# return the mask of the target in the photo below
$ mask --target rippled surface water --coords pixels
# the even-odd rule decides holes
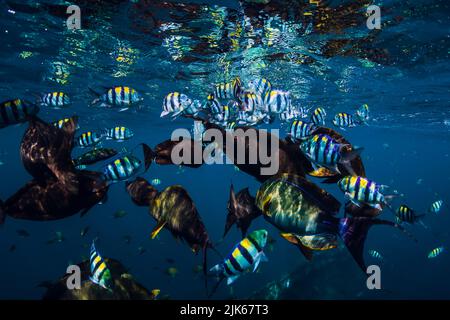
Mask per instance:
[[[267,77],[274,87],[290,91],[295,105],[311,108],[321,105],[327,109],[329,125],[333,113],[353,110],[365,102],[371,107],[372,119],[369,126],[353,128],[342,133],[354,144],[364,147],[363,159],[369,177],[381,183],[390,185],[406,196],[401,200],[424,212],[434,200],[442,199],[449,204],[450,96],[450,4],[446,1],[375,1],[382,9],[382,30],[369,30],[366,26],[366,8],[370,1],[320,1],[318,6],[305,1],[271,1],[266,6],[234,1],[74,1],[81,9],[82,30],[66,30],[66,1],[11,1],[0,2],[0,96],[2,100],[18,97],[28,98],[37,93],[60,90],[68,93],[74,102],[68,109],[43,109],[39,114],[44,120],[51,121],[75,114],[79,115],[81,128],[94,130],[116,125],[125,125],[135,130],[135,137],[119,147],[131,147],[142,141],[154,145],[169,138],[173,129],[192,126],[188,119],[166,120],[159,117],[164,96],[175,89],[198,99],[204,99],[213,84],[240,76],[243,82],[259,77]],[[89,253],[83,245],[98,235],[100,252],[123,262],[140,282],[149,288],[158,288],[172,298],[204,299],[203,280],[191,270],[202,261],[165,231],[157,241],[148,239],[154,223],[145,209],[134,206],[125,192],[123,183],[111,187],[108,203],[94,207],[86,217],[74,216],[63,220],[44,223],[7,219],[0,231],[0,298],[40,298],[44,290],[35,286],[42,281],[55,279],[62,275],[69,262],[78,262]],[[296,248],[277,236],[277,231],[261,218],[251,228],[266,227],[277,241],[259,273],[243,276],[233,287],[232,293],[223,285],[216,298],[247,298],[255,291],[295,270],[295,276],[302,280],[302,270],[314,270],[290,298],[449,298],[448,268],[450,259],[446,253],[432,261],[425,257],[431,249],[440,245],[448,246],[449,211],[447,206],[440,215],[426,218],[427,229],[417,225],[409,228],[420,240],[417,245],[395,231],[380,227],[370,231],[365,249],[375,248],[386,257],[383,268],[383,283],[389,291],[368,292],[364,277],[345,249],[318,254],[313,262],[307,263]],[[188,190],[195,202],[212,238],[217,242],[222,236],[230,182],[238,189],[249,186],[252,193],[256,192],[258,184],[253,178],[224,165],[206,166],[196,169],[152,165],[145,178],[160,178],[163,187],[179,183]],[[26,125],[0,129],[0,199],[6,199],[30,179],[20,163],[18,147]],[[92,96],[88,88],[99,90],[114,85],[129,85],[144,95],[144,102],[140,109],[123,112],[89,107]],[[218,248],[224,255],[240,238],[234,228]],[[180,273],[173,279],[166,276],[167,258],[173,258]],[[45,244],[54,231],[63,231],[66,242],[50,245]],[[17,235],[16,229],[27,229],[31,236],[23,239]],[[343,196],[335,186],[325,186],[343,202]],[[126,210],[128,215],[120,219],[112,218],[116,210]],[[90,228],[87,238],[80,238],[80,230],[89,224]],[[219,257],[210,254],[209,265],[218,262]],[[122,240],[128,234],[132,238],[129,245]],[[271,126],[285,131],[278,121]],[[146,248],[146,253],[138,254],[138,247]],[[391,212],[385,211],[384,218],[392,218]],[[8,252],[13,243],[17,250]]]

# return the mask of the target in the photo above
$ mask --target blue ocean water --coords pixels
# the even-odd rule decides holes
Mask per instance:
[[[174,129],[192,127],[192,120],[180,118],[173,121],[159,118],[164,96],[173,91],[183,92],[197,99],[204,99],[213,85],[239,76],[244,82],[260,77],[268,78],[274,87],[290,91],[296,104],[309,108],[323,106],[327,111],[327,126],[332,126],[331,119],[336,112],[352,112],[364,102],[372,109],[369,125],[339,131],[354,145],[365,147],[362,156],[368,177],[405,195],[393,202],[395,207],[404,202],[419,212],[426,212],[433,201],[444,200],[444,206],[439,214],[428,214],[424,221],[427,227],[416,225],[406,227],[419,239],[417,244],[393,228],[375,227],[370,230],[364,251],[375,249],[383,255],[382,285],[386,290],[368,291],[365,277],[341,243],[338,250],[320,253],[309,263],[296,248],[278,236],[278,231],[261,218],[252,223],[252,229],[266,228],[276,241],[273,250],[266,253],[270,261],[262,264],[259,272],[244,275],[230,288],[222,284],[215,298],[248,298],[271,282],[289,276],[300,280],[292,295],[283,298],[363,299],[446,299],[450,298],[448,270],[450,259],[447,251],[434,259],[426,259],[434,247],[450,245],[448,227],[450,223],[448,186],[450,181],[449,153],[450,147],[450,36],[450,7],[447,1],[375,1],[382,11],[381,30],[368,30],[365,12],[369,1],[321,1],[318,6],[305,1],[270,1],[266,5],[240,1],[80,1],[73,2],[81,8],[81,30],[67,30],[67,1],[1,1],[0,6],[0,33],[3,46],[0,55],[0,97],[2,101],[18,97],[32,99],[35,92],[65,91],[74,100],[70,107],[61,109],[43,108],[38,115],[47,122],[77,114],[82,130],[96,130],[123,124],[134,131],[135,137],[124,143],[106,142],[105,146],[130,149],[142,141],[151,146],[169,138]],[[204,299],[205,295],[202,276],[192,271],[202,260],[164,230],[157,239],[150,240],[149,235],[155,224],[147,209],[133,205],[122,182],[111,186],[108,201],[91,209],[84,218],[77,215],[57,221],[37,222],[7,218],[0,231],[0,299],[39,299],[45,290],[37,284],[64,276],[67,265],[79,262],[89,255],[89,243],[98,236],[97,246],[102,255],[120,260],[139,282],[149,289],[158,288],[172,299]],[[161,180],[160,189],[177,184],[184,186],[192,197],[212,239],[217,242],[223,234],[230,183],[238,190],[248,186],[254,195],[260,185],[254,178],[236,170],[232,165],[210,165],[196,169],[152,165],[144,178]],[[20,162],[19,145],[27,124],[0,129],[0,199],[5,200],[30,179]],[[123,111],[89,107],[93,97],[88,88],[99,90],[116,85],[132,86],[145,97],[141,109]],[[234,227],[217,249],[225,255],[241,237]],[[324,185],[312,178],[344,203],[344,196],[335,185]],[[64,233],[65,242],[47,244],[56,231]],[[286,126],[277,121],[270,126],[285,134]],[[173,278],[166,274],[167,267],[176,267],[179,273]],[[212,266],[221,259],[211,252],[207,263]],[[120,219],[112,217],[120,209],[128,214]],[[386,209],[380,217],[393,220],[392,214]],[[87,226],[91,228],[85,237],[80,237],[80,230]],[[19,229],[28,230],[29,237],[18,236]],[[132,237],[128,245],[124,240],[125,236]],[[365,252],[366,260],[375,262]]]

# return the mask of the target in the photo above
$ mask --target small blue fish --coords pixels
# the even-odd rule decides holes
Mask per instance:
[[[192,104],[192,100],[186,95],[178,92],[174,92],[170,93],[164,98],[163,103],[163,110],[160,116],[160,117],[164,117],[170,114],[171,114],[172,117],[176,117],[181,114],[184,110]]]
[[[428,257],[430,259],[435,258],[441,254],[444,250],[444,247],[442,246],[435,248],[429,252]]]
[[[308,138],[311,136],[315,129],[315,125],[312,123],[305,122],[300,120],[294,120],[291,124],[289,128],[289,132],[290,138],[294,141],[299,140],[303,140]]]
[[[326,112],[323,108],[319,107],[313,111],[313,112],[311,116],[311,122],[317,126],[320,125],[325,125],[325,122]]]
[[[141,167],[141,161],[133,155],[128,154],[121,157],[113,161],[105,166],[103,172],[105,177],[107,181],[115,182],[127,180],[134,176],[138,172]]]
[[[358,118],[361,122],[362,123],[367,124],[368,120],[370,119],[369,112],[369,107],[367,104],[363,104],[356,112],[357,119]]]
[[[130,139],[134,136],[134,134],[132,130],[126,127],[120,126],[115,126],[117,127],[106,129],[105,128],[104,135],[106,139],[111,140],[122,141]]]
[[[102,139],[103,135],[90,131],[82,133],[79,137],[76,138],[76,145],[83,148],[90,147],[97,145]]]
[[[157,178],[156,178],[152,180],[151,179],[151,183],[153,186],[157,186],[161,184],[161,180]]]
[[[106,92],[102,94],[98,94],[92,90],[90,90],[98,96],[98,97],[92,101],[91,105],[95,105],[102,101],[102,106],[116,106],[125,107],[121,111],[129,108],[129,107],[142,101],[143,97],[134,89],[126,86],[117,86],[106,89]]]
[[[442,199],[437,201],[433,202],[429,209],[429,212],[437,214],[439,213],[442,207],[443,203]]]
[[[336,127],[345,128],[351,128],[356,126],[357,125],[352,115],[350,114],[341,112],[341,113],[336,114],[335,118],[333,119],[333,123]]]
[[[375,250],[369,250],[368,252],[370,256],[376,259],[380,260],[384,260],[383,256],[377,251]]]
[[[53,107],[57,108],[64,107],[70,104],[71,102],[69,97],[63,92],[52,92],[44,94],[40,97],[40,102],[41,106]]]

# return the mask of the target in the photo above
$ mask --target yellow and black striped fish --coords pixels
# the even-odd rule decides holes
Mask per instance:
[[[402,205],[397,209],[396,214],[396,218],[398,222],[404,222],[412,224],[422,217],[426,215],[423,214],[419,215],[415,213],[415,211],[405,205]]]
[[[268,261],[263,251],[263,250],[267,242],[268,234],[266,230],[263,229],[254,231],[236,245],[229,256],[221,263],[216,265],[209,270],[222,277],[227,278],[227,284],[229,285],[235,281],[242,273],[253,267],[253,272],[256,271],[261,261]]]
[[[20,99],[13,99],[0,103],[0,129],[8,126],[26,122],[30,116],[35,115],[39,112],[39,107],[36,105],[24,100]]]
[[[381,188],[386,187],[366,178],[358,176],[347,176],[338,181],[338,186],[346,195],[352,202],[359,206],[362,204],[366,204],[380,210],[382,209],[381,204],[387,204],[385,197],[381,192]]]
[[[352,115],[347,113],[342,112],[337,114],[333,120],[333,124],[337,127],[344,128],[349,128],[354,127],[357,125]]]
[[[122,141],[130,139],[134,136],[134,134],[132,130],[126,127],[120,126],[115,126],[117,127],[106,129],[105,128],[104,134],[105,138],[111,140]]]
[[[141,166],[141,161],[133,155],[128,154],[117,159],[113,161],[105,166],[103,172],[105,177],[107,181],[116,182],[126,180],[132,177],[137,173]]]
[[[234,99],[232,98],[238,99],[240,96],[242,88],[241,87],[241,82],[239,77],[236,77],[236,78],[229,82],[225,83],[216,84],[214,88],[214,96],[219,99]]]
[[[126,86],[118,86],[112,87],[107,89],[105,93],[101,94],[94,93],[98,95],[98,97],[92,101],[91,105],[97,104],[97,103],[101,102],[110,106],[115,106],[128,107],[139,102],[143,100],[143,97],[134,89],[130,87]]]
[[[110,291],[112,291],[114,287],[114,282],[111,273],[104,260],[99,254],[96,250],[94,240],[91,246],[90,257],[90,280],[94,283]]]
[[[41,105],[43,106],[59,108],[62,107],[69,105],[71,103],[70,99],[66,93],[62,92],[52,92],[44,94],[41,97]]]
[[[83,133],[78,137],[76,139],[76,145],[83,148],[87,147],[91,147],[96,145],[102,140],[103,136],[103,135],[90,131],[88,131]]]

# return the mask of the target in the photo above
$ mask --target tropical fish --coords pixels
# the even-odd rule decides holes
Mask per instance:
[[[71,103],[70,99],[66,93],[62,92],[52,92],[44,94],[40,97],[40,102],[41,106],[52,107],[61,108],[59,107],[64,107],[70,104]]]
[[[439,213],[442,207],[443,203],[442,199],[437,201],[433,202],[429,209],[429,212],[437,214]]]
[[[229,82],[216,84],[214,88],[214,96],[219,99],[226,99],[239,98],[242,89],[241,88],[241,82],[239,77],[236,77],[236,78]]]
[[[337,127],[344,128],[348,128],[355,127],[357,124],[351,114],[345,113],[341,112],[343,113],[338,113],[333,120],[333,124]]]
[[[294,119],[298,119],[303,117],[304,113],[303,109],[291,108],[290,109],[281,113],[279,113],[279,117],[280,121],[286,122],[290,121]]]
[[[74,118],[63,118],[65,119],[61,119],[52,123],[54,126],[60,129],[63,129],[65,125],[69,123],[69,122],[73,122]],[[78,129],[79,129],[79,125],[77,124],[75,124],[75,128]]]
[[[383,256],[377,251],[372,249],[368,251],[369,255],[374,258],[380,260],[384,260]]]
[[[290,139],[294,141],[299,140],[304,140],[310,137],[313,133],[315,129],[315,125],[312,123],[305,122],[300,120],[294,120],[291,124],[289,128],[289,135]]]
[[[113,182],[121,181],[126,180],[136,175],[140,168],[142,163],[139,159],[132,155],[128,154],[121,157],[104,166],[103,172],[106,180]]]
[[[152,290],[151,291],[151,299],[156,299],[157,297],[160,293],[160,289],[154,289]]]
[[[32,116],[36,115],[39,111],[39,107],[36,105],[24,100],[20,99],[16,99],[5,101],[0,103],[0,129],[8,126],[17,124],[25,122]]]
[[[101,142],[101,141],[103,137],[102,135],[95,132],[89,131],[87,131],[78,136],[75,141],[77,146],[84,148],[94,146]]]
[[[206,107],[213,115],[220,114],[222,113],[223,109],[222,105],[221,104],[216,98],[214,95],[215,94],[209,94],[207,97]]]
[[[405,205],[402,205],[397,209],[396,214],[396,218],[398,222],[405,222],[411,224],[415,223],[416,222],[421,218],[425,216],[425,214],[421,214],[421,215],[416,214],[414,210]]]
[[[429,259],[434,258],[435,258],[441,254],[444,250],[444,247],[442,246],[435,248],[429,252],[428,257]]]
[[[267,79],[263,78],[253,80],[249,81],[248,86],[249,91],[253,92],[261,97],[265,97],[271,90],[271,84]]]
[[[163,110],[160,116],[160,117],[164,117],[170,114],[171,114],[172,117],[175,117],[182,113],[186,108],[192,104],[192,100],[186,95],[178,92],[174,92],[170,93],[164,98],[163,103]]]
[[[266,97],[268,112],[270,113],[274,113],[278,114],[291,109],[291,102],[290,93],[285,91],[277,90],[272,90],[271,92],[267,94],[267,99]]]
[[[161,184],[161,180],[157,178],[156,178],[152,180],[151,179],[151,183],[153,186],[157,186]]]
[[[346,197],[357,206],[361,206],[362,204],[366,204],[379,210],[382,210],[382,205],[387,205],[390,209],[390,206],[387,201],[387,200],[399,195],[394,194],[392,195],[384,195],[381,193],[383,189],[387,188],[387,186],[378,184],[375,182],[364,177],[356,176],[347,176],[338,181],[338,185],[341,190],[345,193]]]
[[[349,150],[348,145],[341,144],[339,143],[328,135],[324,134],[316,134],[300,144],[300,148],[307,158],[312,161],[314,165],[327,168],[339,173],[338,165],[340,164],[344,166],[348,172],[352,173],[353,171],[350,162],[358,156],[359,156],[363,149],[354,147]]]
[[[297,246],[305,257],[310,260],[315,250],[329,250],[337,247],[337,236],[340,236],[361,269],[365,272],[366,268],[362,254],[367,233],[371,225],[388,225],[396,227],[405,232],[403,228],[390,221],[361,217],[354,217],[339,218],[334,216],[339,210],[340,204],[337,200],[325,191],[303,177],[284,174],[280,177],[275,177],[264,182],[258,191],[255,202],[257,206],[262,212],[265,219],[281,231],[283,237],[290,242]]]
[[[94,283],[110,291],[112,291],[114,287],[114,282],[111,273],[104,260],[97,251],[95,247],[95,242],[93,241],[91,246],[90,257],[90,280]]]
[[[105,160],[117,155],[118,152],[116,150],[109,148],[95,148],[97,149],[90,150],[74,159],[73,162],[75,166],[88,165],[93,164],[97,162]]]
[[[143,97],[134,89],[126,86],[117,86],[115,87],[107,88],[105,93],[101,94],[96,93],[92,89],[91,91],[98,96],[97,98],[92,101],[91,105],[94,105],[100,102],[102,106],[114,106],[125,107],[121,111],[128,109],[129,107],[142,101]]]
[[[29,237],[30,235],[30,234],[27,230],[23,229],[20,229],[16,231],[19,236],[22,237]]]
[[[369,107],[367,104],[363,104],[356,112],[356,115],[358,119],[359,119],[361,123],[365,123],[365,125],[370,118],[369,113]]]
[[[120,126],[115,126],[117,127],[106,129],[105,128],[104,135],[106,139],[111,140],[122,141],[130,139],[134,136],[134,134],[132,130],[126,127]]]
[[[253,112],[258,109],[259,109],[262,104],[261,98],[257,94],[248,92],[246,92],[241,96],[242,102],[241,111],[248,112]]]
[[[260,230],[254,231],[236,245],[228,257],[221,263],[216,265],[209,270],[220,277],[222,278],[220,279],[227,278],[227,284],[230,285],[243,273],[253,267],[253,272],[256,271],[261,261],[268,261],[263,251],[267,241],[268,234],[267,230]]]
[[[325,125],[325,121],[326,113],[325,109],[318,107],[313,112],[311,116],[311,121],[314,125],[318,126],[319,125]]]
[[[127,215],[127,212],[124,210],[120,210],[116,211],[113,215],[114,218],[121,218]]]

